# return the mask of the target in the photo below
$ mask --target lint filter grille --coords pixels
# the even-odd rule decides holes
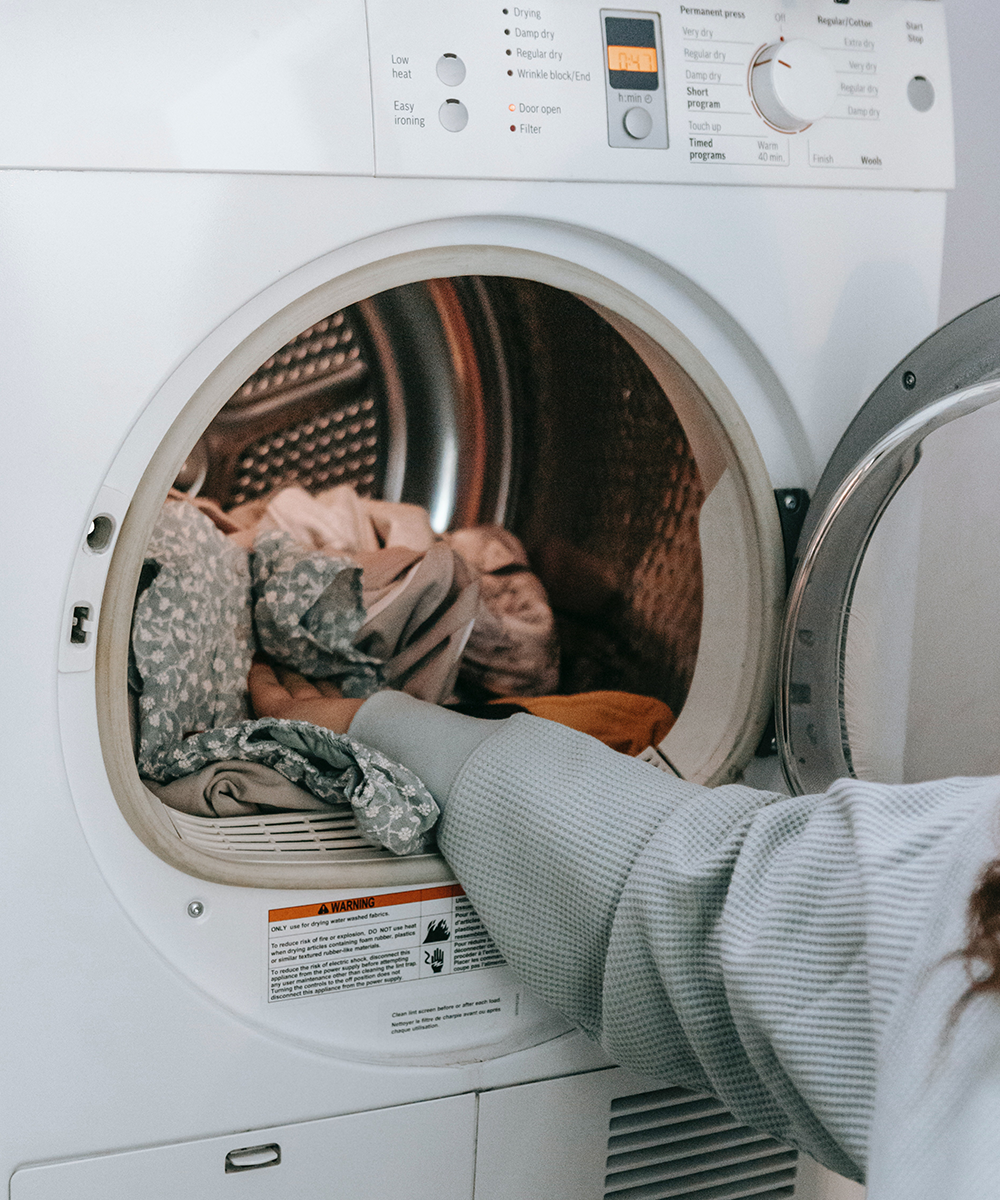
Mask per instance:
[[[326,813],[281,812],[221,818],[198,817],[166,806],[162,808],[182,840],[207,853],[242,862],[273,862],[275,854],[300,861],[339,861],[392,859],[390,851],[373,846],[362,837],[350,806],[342,805]]]
[[[730,1200],[751,1197],[767,1200],[794,1196],[797,1152],[774,1138],[745,1126],[712,1095],[674,1087],[619,1098],[612,1100],[604,1197],[608,1200]]]

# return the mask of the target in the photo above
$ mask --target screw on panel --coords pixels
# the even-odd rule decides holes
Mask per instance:
[[[776,489],[775,494],[781,528],[786,571],[786,587],[790,582],[796,564],[795,555],[800,533],[808,511],[809,499],[808,493],[802,489]]]
[[[205,910],[204,904],[201,901],[195,900],[188,904],[187,908],[187,912],[190,917],[195,918],[202,916]]]
[[[913,372],[908,370],[902,375],[902,383],[905,389],[912,390],[916,387],[917,381],[917,377]]]

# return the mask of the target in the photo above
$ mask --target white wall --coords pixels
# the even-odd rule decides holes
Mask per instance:
[[[995,0],[945,0],[949,38],[956,126],[957,188],[949,198],[941,308],[942,323],[984,299],[1000,293],[1000,4]]]
[[[994,774],[1000,767],[995,733],[1000,715],[1000,626],[996,619],[996,598],[1000,576],[1000,405],[941,429],[926,440],[921,465],[897,495],[871,543],[857,587],[848,648],[847,722],[860,775],[889,782],[926,779],[955,774]],[[949,196],[940,315],[942,324],[1000,291],[1000,3],[996,0],[943,0],[947,8],[956,127],[957,189]]]

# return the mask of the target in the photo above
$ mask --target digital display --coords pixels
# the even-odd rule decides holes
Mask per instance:
[[[658,70],[657,56],[655,47],[616,46],[608,45],[608,65],[610,71],[654,73]]]
[[[657,90],[659,85],[658,59],[654,21],[649,19],[606,16],[605,21],[609,85],[616,89],[641,90]]]

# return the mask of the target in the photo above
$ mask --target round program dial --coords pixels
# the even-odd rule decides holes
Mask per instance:
[[[766,121],[777,129],[790,133],[802,131],[829,112],[836,95],[837,83],[833,65],[823,49],[807,39],[794,39],[765,46],[755,57],[750,74],[750,89],[755,105]]]

